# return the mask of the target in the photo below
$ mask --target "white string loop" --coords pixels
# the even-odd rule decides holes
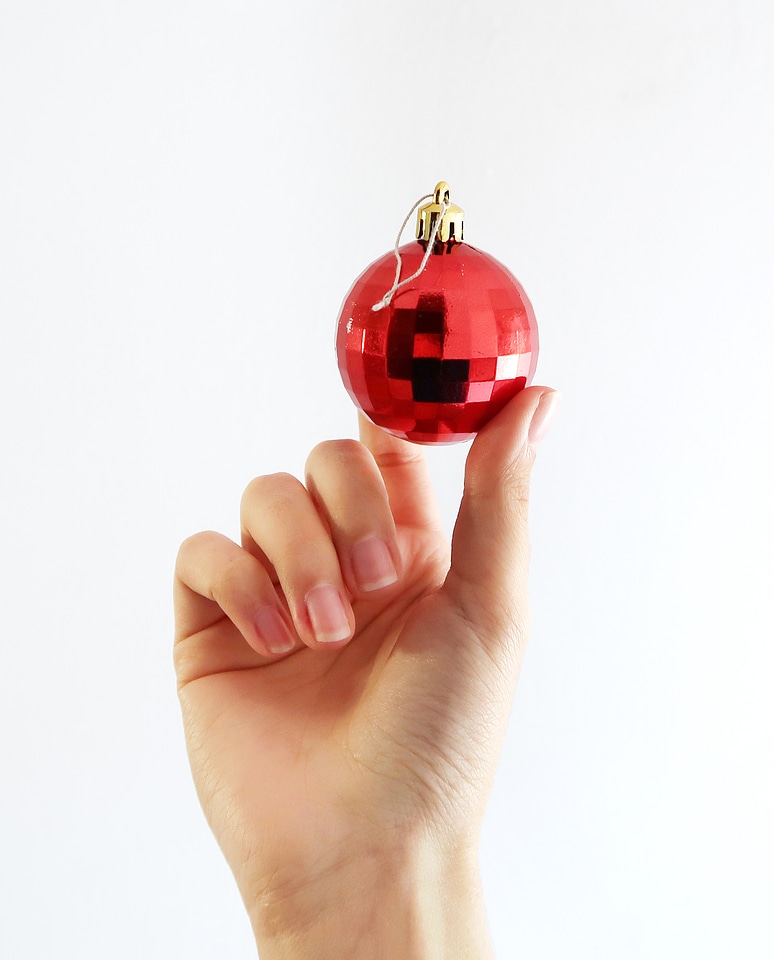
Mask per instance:
[[[434,198],[434,194],[429,194],[420,198],[412,207],[404,219],[396,239],[394,249],[396,260],[396,270],[393,284],[381,300],[374,304],[371,308],[373,312],[378,312],[389,305],[397,291],[414,280],[421,275],[425,268],[432,251],[443,217],[450,205],[445,199],[441,200],[440,209],[430,235],[424,255],[419,267],[414,274],[400,282],[400,274],[402,267],[402,259],[399,251],[400,241],[404,231],[412,215],[424,201]]]

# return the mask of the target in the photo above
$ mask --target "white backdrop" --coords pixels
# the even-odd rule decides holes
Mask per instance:
[[[338,379],[331,341],[339,303],[357,272],[388,248],[409,204],[445,178],[466,214],[466,238],[508,264],[524,284],[538,313],[542,351],[536,380],[561,389],[565,402],[536,466],[532,512],[534,629],[484,837],[482,865],[498,957],[549,960],[771,958],[774,954],[772,519],[772,179],[774,15],[769,0],[608,0],[241,2],[4,0],[0,5],[0,416],[2,420],[2,665],[0,669],[0,955],[9,958],[248,958],[255,953],[238,894],[198,808],[186,763],[171,670],[171,573],[178,541],[204,527],[236,535],[240,491],[254,474],[301,468],[308,449],[322,438],[352,435],[355,414]],[[447,523],[454,522],[465,446],[430,452]]]

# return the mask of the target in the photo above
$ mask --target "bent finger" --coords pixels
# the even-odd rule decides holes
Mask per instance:
[[[394,521],[385,484],[373,457],[365,445],[353,440],[325,441],[314,448],[307,459],[306,468],[307,487],[320,512],[326,521],[337,552],[344,579],[353,595],[366,595],[391,586],[398,581],[401,562]]]
[[[298,636],[309,646],[319,649],[341,646],[353,636],[355,619],[340,567],[337,553],[330,534],[309,493],[297,479],[287,473],[258,477],[248,485],[242,498],[241,517],[243,532],[249,536],[275,570]]]
[[[188,538],[180,547],[175,570],[174,595],[177,646],[221,624],[226,619],[232,623],[241,637],[255,652],[270,660],[288,653],[300,645],[291,625],[287,614],[266,571],[257,560],[225,536],[214,532],[204,532]]]

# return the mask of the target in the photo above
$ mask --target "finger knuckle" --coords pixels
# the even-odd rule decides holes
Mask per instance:
[[[239,592],[243,577],[241,557],[233,557],[224,561],[211,585],[211,591],[212,599],[222,607],[229,605],[229,601]]]
[[[525,515],[528,509],[530,489],[530,479],[521,462],[505,465],[496,482],[492,482],[491,477],[481,477],[475,474],[470,475],[466,483],[465,492],[471,503],[487,507],[506,514],[514,512],[520,516]]]
[[[424,453],[420,450],[406,449],[402,448],[400,449],[387,449],[378,451],[374,456],[380,470],[384,471],[399,470],[403,468],[421,465],[424,461]]]
[[[259,476],[250,481],[242,496],[242,507],[272,502],[277,500],[285,501],[295,496],[300,485],[299,481],[289,473],[279,472]]]
[[[208,530],[195,533],[189,536],[182,541],[178,549],[176,561],[176,570],[180,571],[188,566],[193,559],[200,555],[202,551],[207,549],[215,542],[220,539],[221,535],[213,531]]]
[[[321,442],[314,447],[307,458],[306,465],[307,472],[311,472],[322,464],[346,465],[356,461],[362,461],[366,455],[366,450],[360,442],[353,439],[335,439]]]
[[[503,498],[505,507],[521,516],[526,514],[528,510],[530,489],[529,478],[522,473],[518,473],[511,476],[505,475],[501,493]]]

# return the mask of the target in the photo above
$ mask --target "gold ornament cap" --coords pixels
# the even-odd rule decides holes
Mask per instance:
[[[450,202],[450,188],[448,182],[440,181],[435,188],[433,201],[421,207],[418,212],[416,233],[417,239],[429,241],[436,222],[441,215],[441,219],[436,236],[436,240],[443,243],[452,242],[462,242],[464,230],[464,213],[462,209]]]

